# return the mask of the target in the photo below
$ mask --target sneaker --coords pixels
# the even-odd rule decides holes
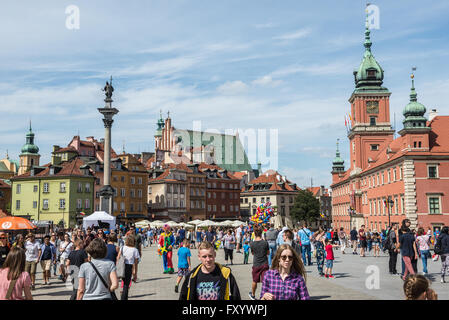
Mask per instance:
[[[252,300],[256,300],[256,297],[251,293],[253,292],[249,292],[249,294],[248,294],[250,299]]]
[[[332,275],[329,275],[328,278],[330,279],[334,279],[336,278]]]
[[[444,278],[441,278],[441,283],[445,283],[445,282]]]
[[[327,278],[330,276],[326,274],[325,273],[324,277]]]
[[[175,285],[175,293],[178,293],[178,290],[179,286],[177,285]]]

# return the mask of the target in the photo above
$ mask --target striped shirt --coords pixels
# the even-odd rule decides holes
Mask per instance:
[[[261,299],[265,293],[269,293],[274,295],[274,300],[308,300],[310,299],[304,278],[300,275],[294,272],[290,273],[283,281],[278,270],[271,269],[266,272],[263,279],[261,293]]]

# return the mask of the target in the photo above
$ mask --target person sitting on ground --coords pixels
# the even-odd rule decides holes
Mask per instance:
[[[216,254],[215,247],[210,242],[204,242],[199,245],[198,252],[198,257],[201,262],[201,264],[193,269],[186,277],[183,284],[180,295],[179,300],[241,300],[239,289],[236,281],[229,267],[225,267],[215,262]]]
[[[403,287],[404,293],[406,300],[438,300],[438,297],[434,290],[430,288],[430,284],[428,279],[422,275],[412,274],[406,277]]]

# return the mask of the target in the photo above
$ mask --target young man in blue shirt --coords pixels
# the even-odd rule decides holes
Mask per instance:
[[[304,223],[302,228],[298,232],[298,237],[300,238],[301,244],[302,259],[305,265],[306,261],[306,253],[307,255],[307,261],[309,266],[312,265],[311,254],[311,246],[310,241],[312,234],[310,230],[307,227],[306,223]]]

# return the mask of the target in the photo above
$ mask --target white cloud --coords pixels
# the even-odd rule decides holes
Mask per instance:
[[[243,82],[239,80],[235,81],[229,81],[218,87],[217,90],[219,92],[226,95],[238,95],[244,93],[248,91],[248,85],[247,85]]]
[[[272,28],[276,26],[277,25],[271,22],[268,23],[262,24],[255,24],[254,27],[258,29],[263,29]]]
[[[294,40],[306,37],[310,34],[311,34],[311,30],[309,28],[305,28],[296,31],[292,33],[285,34],[280,36],[273,37],[274,40]]]
[[[265,86],[276,87],[282,84],[284,82],[281,80],[273,80],[271,76],[267,75],[264,76],[253,81],[252,82],[253,85],[260,86]]]

